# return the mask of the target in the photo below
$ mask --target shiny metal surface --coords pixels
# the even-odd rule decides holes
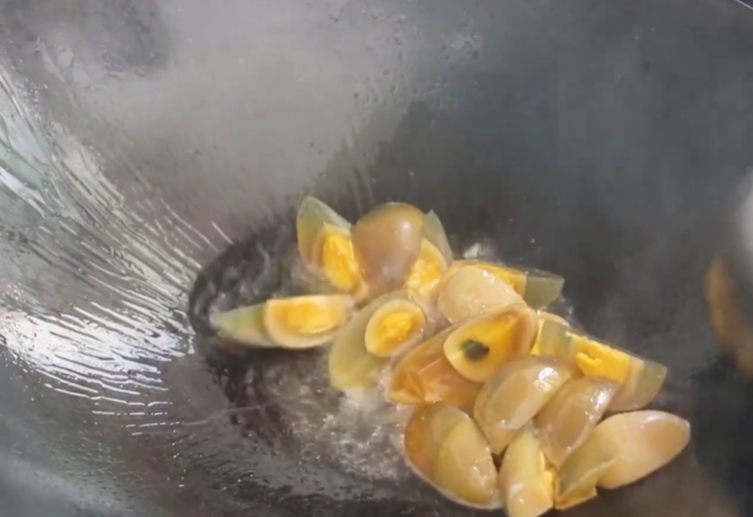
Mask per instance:
[[[229,404],[185,315],[193,282],[201,267],[212,262],[197,290],[205,298],[239,285],[232,272],[258,270],[286,223],[286,210],[311,189],[350,215],[390,197],[434,208],[463,241],[488,240],[505,256],[561,272],[568,278],[566,293],[583,325],[671,366],[672,378],[660,404],[689,416],[694,423],[695,446],[681,461],[650,481],[580,509],[572,515],[747,515],[752,509],[745,493],[751,479],[746,432],[752,428],[748,386],[720,359],[703,310],[703,275],[719,242],[721,218],[753,156],[748,140],[753,124],[753,12],[733,0],[603,2],[522,0],[464,2],[372,0],[305,1],[227,0],[220,4],[185,0],[0,0],[0,34],[3,39],[0,151],[0,515],[170,516],[467,515],[412,483],[397,489],[394,479],[368,480],[296,455],[296,442],[268,421],[256,421],[257,436],[245,436],[227,420]],[[240,250],[216,259],[232,240],[245,240]],[[290,360],[274,356],[255,368]],[[306,367],[306,359],[295,360],[290,373]]]

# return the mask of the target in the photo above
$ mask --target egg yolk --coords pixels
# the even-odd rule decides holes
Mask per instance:
[[[605,377],[620,384],[624,383],[630,373],[632,362],[631,356],[626,353],[595,342],[589,339],[570,334],[576,366],[584,375]]]
[[[443,343],[443,348],[446,358],[461,375],[472,381],[482,383],[487,381],[502,365],[515,358],[529,353],[535,337],[535,313],[529,309],[511,306],[500,311],[487,314],[454,330]],[[482,354],[476,354],[482,346],[487,350]],[[469,342],[473,342],[473,348],[468,349]],[[471,357],[466,353],[470,350],[474,351]]]
[[[419,256],[413,265],[404,286],[409,291],[425,298],[429,298],[438,286],[446,267],[444,260],[439,251],[429,242],[423,240]]]
[[[322,333],[330,330],[339,324],[342,319],[342,314],[333,307],[310,300],[298,300],[287,305],[283,310],[283,322],[285,326],[301,334],[312,335]]]
[[[414,332],[417,326],[416,316],[412,313],[408,311],[396,311],[383,317],[377,322],[376,329],[376,337],[379,343],[379,348],[388,352],[400,347]]]
[[[343,292],[353,292],[359,287],[361,280],[359,268],[355,258],[350,238],[342,233],[325,227],[321,250],[320,260],[321,268],[332,286]]]

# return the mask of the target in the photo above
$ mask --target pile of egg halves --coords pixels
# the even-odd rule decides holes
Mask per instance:
[[[545,309],[560,296],[565,279],[547,272],[476,260],[456,260],[438,215],[404,203],[388,203],[376,207],[352,224],[316,198],[306,197],[299,209],[296,222],[298,258],[290,274],[301,294],[210,315],[219,338],[250,347],[277,347],[297,350],[327,346],[330,385],[344,392],[382,388],[388,402],[415,407],[404,429],[404,454],[412,470],[449,499],[466,506],[488,509],[504,508],[510,517],[538,517],[553,508],[567,509],[596,497],[598,488],[613,489],[638,481],[671,462],[690,441],[690,425],[685,419],[662,411],[645,409],[660,391],[667,373],[666,367],[616,347],[571,327],[567,321]]]

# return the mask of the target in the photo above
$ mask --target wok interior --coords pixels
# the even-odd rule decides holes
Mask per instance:
[[[728,0],[611,3],[583,0],[564,3],[514,1],[478,3],[461,15],[455,2],[418,3],[408,20],[427,32],[446,13],[449,33],[467,21],[484,42],[453,40],[433,57],[468,55],[469,61],[449,62],[438,99],[412,103],[393,134],[368,149],[368,160],[350,143],[334,153],[311,192],[352,220],[380,201],[403,201],[437,212],[460,249],[481,242],[501,258],[553,271],[567,278],[564,295],[578,322],[591,332],[669,366],[671,375],[656,405],[690,418],[694,443],[681,458],[646,481],[570,512],[574,516],[746,515],[752,508],[746,492],[753,478],[747,432],[753,425],[752,390],[718,354],[703,309],[703,275],[718,242],[720,219],[743,171],[753,163],[753,108],[750,55],[753,51],[753,23],[747,11]],[[130,436],[140,417],[122,411],[111,421],[66,394],[40,387],[48,381],[2,347],[0,410],[0,451],[21,449],[31,465],[57,471],[58,479],[74,477],[89,496],[95,488],[128,486],[121,505],[96,504],[90,514],[124,515],[158,491],[160,509],[135,515],[167,515],[203,511],[205,515],[316,516],[472,515],[447,503],[414,479],[367,479],[305,449],[281,401],[267,383],[273,371],[306,379],[317,358],[311,354],[261,353],[238,356],[218,351],[207,336],[206,308],[220,293],[227,293],[230,304],[265,298],[279,282],[278,264],[265,262],[293,242],[293,212],[305,192],[295,171],[275,176],[292,162],[256,161],[268,146],[308,163],[319,159],[317,133],[333,129],[326,112],[306,119],[310,105],[329,105],[352,76],[335,76],[323,101],[309,82],[298,91],[285,73],[263,82],[256,70],[243,75],[230,48],[252,48],[245,36],[279,30],[265,11],[239,16],[211,7],[215,31],[187,30],[208,52],[182,62],[180,24],[145,1],[68,6],[41,1],[0,3],[12,64],[25,81],[50,88],[39,95],[45,117],[66,122],[70,131],[104,154],[108,173],[120,187],[142,181],[160,193],[180,216],[207,229],[209,219],[242,220],[254,205],[266,210],[269,190],[286,195],[288,210],[272,208],[201,273],[192,290],[189,309],[200,355],[154,364],[171,407],[168,413],[159,404],[150,416],[167,431]],[[70,82],[102,80],[102,87],[77,89],[78,101],[49,71],[39,43],[66,50],[66,29],[76,33],[87,28],[75,59],[58,56],[70,68],[84,61],[102,75],[64,76]],[[55,263],[41,274],[4,267],[11,281],[50,276],[60,279],[48,293],[26,288],[48,314],[57,313],[56,297],[97,297]],[[53,491],[35,475],[24,477],[19,469],[0,468],[0,500],[13,502],[19,491],[37,496],[58,511],[65,490]],[[278,88],[293,112],[274,102],[267,119],[237,108]],[[25,233],[8,233],[2,249],[12,263],[27,261]],[[132,91],[117,82],[131,73],[144,79],[156,102],[145,103],[140,81]],[[321,416],[333,400],[315,385],[309,400],[322,403]],[[145,105],[157,113],[143,121],[123,115]],[[130,212],[153,215],[132,198],[125,199]],[[292,147],[283,137],[295,129],[306,135]],[[180,3],[203,25],[209,14]],[[224,85],[223,96],[203,81],[205,75]],[[284,31],[282,45],[307,31]],[[169,64],[199,72],[172,75]],[[99,68],[90,64],[103,55],[114,60]],[[228,54],[232,73],[215,64]],[[359,20],[361,5],[354,1],[352,17]],[[211,47],[220,30],[228,36]],[[207,249],[195,253],[206,263]],[[23,214],[24,226],[37,221]],[[103,78],[114,75],[115,88]]]

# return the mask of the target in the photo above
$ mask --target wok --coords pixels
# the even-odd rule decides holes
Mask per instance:
[[[573,516],[749,515],[753,453],[746,434],[753,426],[749,384],[720,353],[703,309],[704,274],[725,233],[725,214],[738,195],[739,182],[753,161],[753,12],[734,0],[598,2],[594,0],[546,1],[230,0],[215,4],[190,0],[1,0],[0,7],[1,58],[0,277],[0,514],[12,516],[399,516],[474,515],[448,503],[399,469],[378,440],[357,441],[345,422],[328,419],[310,355],[273,353],[236,356],[217,351],[207,339],[206,308],[220,296],[229,303],[262,297],[275,287],[276,258],[291,239],[292,211],[305,194],[313,193],[351,218],[379,202],[398,200],[436,211],[462,247],[477,244],[501,257],[556,272],[567,278],[564,296],[578,322],[593,332],[670,366],[671,375],[657,404],[692,420],[693,444],[674,464],[644,482],[572,511]]]

